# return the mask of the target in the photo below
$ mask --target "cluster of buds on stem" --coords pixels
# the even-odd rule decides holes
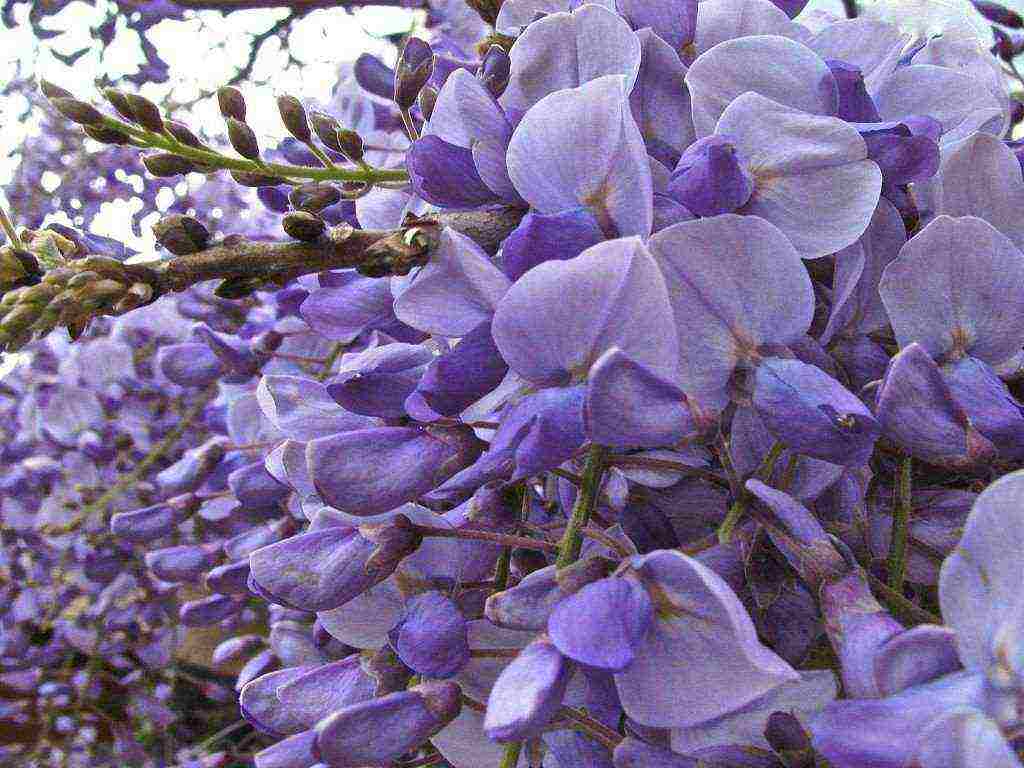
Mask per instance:
[[[151,269],[142,265],[124,264],[112,258],[100,256],[88,256],[68,261],[45,272],[36,284],[20,287],[7,291],[0,300],[0,351],[15,351],[34,339],[42,337],[57,327],[66,327],[73,339],[81,335],[92,318],[101,314],[123,314],[150,302],[154,296],[153,284],[155,276]]]

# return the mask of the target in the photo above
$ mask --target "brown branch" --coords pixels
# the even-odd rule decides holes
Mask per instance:
[[[0,351],[13,351],[58,326],[65,326],[76,339],[92,318],[107,314],[119,315],[149,303],[159,297],[210,280],[222,280],[218,295],[236,299],[269,283],[282,285],[299,276],[334,269],[357,268],[362,274],[375,277],[407,274],[414,267],[427,263],[438,242],[441,229],[448,226],[470,238],[493,256],[504,239],[516,228],[526,211],[508,207],[476,211],[441,213],[410,220],[397,230],[357,230],[347,225],[332,228],[313,241],[270,242],[251,240],[235,234],[205,245],[188,235],[204,228],[193,220],[190,229],[178,229],[160,242],[175,242],[178,255],[154,264],[124,264],[105,257],[94,256],[72,259],[42,275],[41,283],[0,293]],[[193,244],[182,249],[182,242]]]
[[[159,274],[154,287],[156,294],[183,290],[197,283],[209,280],[263,279],[280,281],[326,270],[359,267],[367,271],[380,270],[380,274],[394,274],[426,262],[435,246],[440,227],[450,227],[472,239],[490,254],[496,253],[501,243],[518,225],[525,211],[513,207],[490,210],[442,213],[415,220],[398,230],[357,230],[347,226],[334,227],[316,241],[265,242],[230,236],[192,254],[175,257],[153,268]]]

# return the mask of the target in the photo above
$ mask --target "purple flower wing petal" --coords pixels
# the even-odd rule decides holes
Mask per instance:
[[[400,320],[420,330],[440,335],[457,337],[465,335],[490,318],[509,285],[509,280],[490,260],[477,244],[461,233],[446,228],[441,232],[439,245],[434,251],[428,264],[419,271],[394,303],[395,313]]]
[[[589,438],[597,444],[619,447],[656,447],[674,444],[694,435],[698,431],[684,393],[674,384],[639,364],[617,348],[612,348],[592,366],[589,377],[585,413]]]
[[[530,739],[540,735],[544,726],[549,723],[561,705],[569,681],[574,671],[574,665],[546,638],[541,637],[523,649],[498,677],[489,696],[483,726],[485,734],[494,741],[503,742]]]
[[[754,625],[736,595],[719,576],[695,560],[675,551],[663,550],[635,558],[632,566],[640,579],[658,588],[657,618],[649,629],[632,665],[616,674],[616,685],[626,714],[641,724],[659,728],[685,727],[702,723],[738,709],[789,680],[797,680],[797,673],[758,640]],[[712,697],[703,695],[711,686],[717,693]]]
[[[329,394],[325,386],[316,381],[295,376],[276,375],[263,377],[256,391],[259,405],[266,417],[289,438],[302,442],[327,435],[375,426],[379,422],[374,418],[350,413],[339,406]]]
[[[881,695],[888,696],[915,685],[924,684],[941,676],[955,672],[961,668],[956,648],[956,632],[950,628],[931,625],[919,625],[888,640],[877,652],[874,659],[875,674]]]
[[[769,358],[759,365],[755,374],[753,404],[769,432],[795,452],[843,466],[863,466],[870,457],[880,430],[878,423],[860,400],[819,368],[794,360]]]
[[[938,367],[920,344],[914,343],[900,351],[890,362],[877,401],[877,417],[884,433],[913,456],[940,466],[967,467],[994,457],[995,448],[973,425],[964,409],[954,396]]]
[[[649,29],[642,29],[637,34],[643,47],[643,57],[637,81],[630,96],[633,116],[644,138],[649,154],[656,156],[663,147],[670,147],[674,159],[696,139],[691,117],[690,97],[685,82],[686,69],[678,57],[679,46],[671,46]]]
[[[635,579],[611,577],[588,584],[556,605],[549,618],[547,626],[550,639],[562,654],[582,664],[601,669],[620,671],[632,663],[654,616],[653,603],[645,587]]]

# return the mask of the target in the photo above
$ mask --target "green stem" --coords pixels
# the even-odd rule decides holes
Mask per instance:
[[[719,544],[727,544],[731,542],[736,527],[746,513],[749,500],[747,491],[741,488],[740,492],[719,527],[717,532]],[[770,479],[776,463],[784,450],[784,445],[777,440],[764,458],[756,473],[757,477],[766,482]]]
[[[556,569],[563,569],[578,559],[582,547],[583,531],[586,527],[595,508],[608,457],[608,449],[599,445],[592,445],[588,453],[576,499],[569,522],[559,545],[559,555],[556,561]]]
[[[747,493],[743,491],[729,509],[725,517],[717,530],[718,543],[727,544],[731,542],[737,525],[741,519],[745,516],[747,508]]]
[[[134,138],[145,147],[160,149],[208,167],[289,178],[299,178],[317,181],[356,181],[370,183],[385,181],[406,181],[408,176],[405,170],[393,169],[348,170],[336,167],[315,168],[257,161],[223,155],[215,151],[186,145],[169,136],[149,131],[105,115],[103,126]]]
[[[908,455],[902,459],[894,493],[891,538],[888,562],[888,586],[895,592],[902,594],[903,584],[905,577],[912,501],[912,460]]]
[[[345,349],[345,344],[342,342],[337,342],[331,349],[326,357],[323,361],[323,365],[316,377],[318,381],[324,381],[332,374],[334,365]]]
[[[517,767],[522,748],[522,742],[513,742],[506,745],[505,750],[499,768],[515,768]]]
[[[12,247],[18,250],[25,250],[24,245],[19,236],[15,228],[4,207],[0,204],[0,227],[2,227]]]

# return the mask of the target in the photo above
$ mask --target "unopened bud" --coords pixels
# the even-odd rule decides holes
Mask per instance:
[[[398,62],[395,80],[395,89],[394,100],[401,110],[406,111],[412,107],[420,91],[429,79],[433,71],[433,54],[430,45],[424,41],[417,38],[412,37],[407,40]]]
[[[220,111],[223,117],[228,118],[232,118],[245,123],[246,115],[246,104],[243,95],[237,88],[230,86],[225,86],[218,89],[217,94],[218,103]]]
[[[164,133],[164,124],[158,108],[153,102],[137,94],[125,94],[125,98],[138,124],[151,131],[158,133]]]
[[[505,91],[509,82],[511,62],[508,53],[500,46],[492,45],[485,55],[478,74],[479,79],[495,98],[499,98]]]
[[[91,126],[85,126],[84,131],[89,137],[101,143],[111,145],[125,145],[131,142],[129,137],[117,130],[111,128]]]
[[[292,189],[288,196],[289,202],[295,210],[317,213],[330,206],[339,202],[342,197],[341,192],[331,184],[314,182],[300,185]]]
[[[170,252],[180,256],[195,253],[205,248],[210,238],[210,233],[202,223],[193,217],[177,214],[171,214],[160,219],[152,228],[157,241]]]
[[[260,187],[277,186],[284,183],[283,179],[265,174],[253,172],[241,171],[232,170],[230,173],[235,182],[243,186],[250,187]]]
[[[277,103],[282,122],[291,135],[301,142],[308,144],[312,138],[308,120],[305,109],[298,99],[289,95],[278,96]]]
[[[234,117],[227,117],[228,137],[235,150],[244,157],[251,160],[258,160],[260,155],[259,146],[255,134],[249,125]]]
[[[342,152],[337,136],[340,126],[336,120],[328,115],[320,112],[313,112],[310,116],[310,121],[315,132],[322,143],[327,147],[337,152]]]
[[[51,98],[51,104],[65,117],[75,123],[86,126],[101,126],[104,118],[101,112],[88,103],[72,98]]]
[[[136,119],[126,94],[114,88],[105,88],[101,92],[107,101],[122,117],[134,123]]]
[[[282,221],[283,229],[289,236],[298,240],[310,242],[319,238],[326,228],[325,222],[315,214],[304,211],[295,211],[286,215]]]
[[[341,153],[350,161],[358,164],[363,160],[364,154],[364,146],[362,138],[357,132],[349,129],[340,129],[337,134],[337,138]]]
[[[1024,28],[1024,19],[1016,12],[998,3],[987,0],[972,0],[972,3],[978,12],[987,20],[993,23],[1016,29]]]
[[[188,173],[195,170],[194,164],[187,159],[171,153],[162,152],[143,156],[143,162],[148,171],[155,177],[171,177]]]
[[[466,5],[476,12],[485,23],[491,26],[495,25],[499,13],[505,0],[466,0]]]
[[[183,145],[199,148],[206,148],[203,143],[188,127],[181,123],[176,121],[167,120],[165,123],[166,132]]]
[[[64,98],[73,98],[73,94],[65,89],[46,80],[40,80],[40,90],[47,99]]]

